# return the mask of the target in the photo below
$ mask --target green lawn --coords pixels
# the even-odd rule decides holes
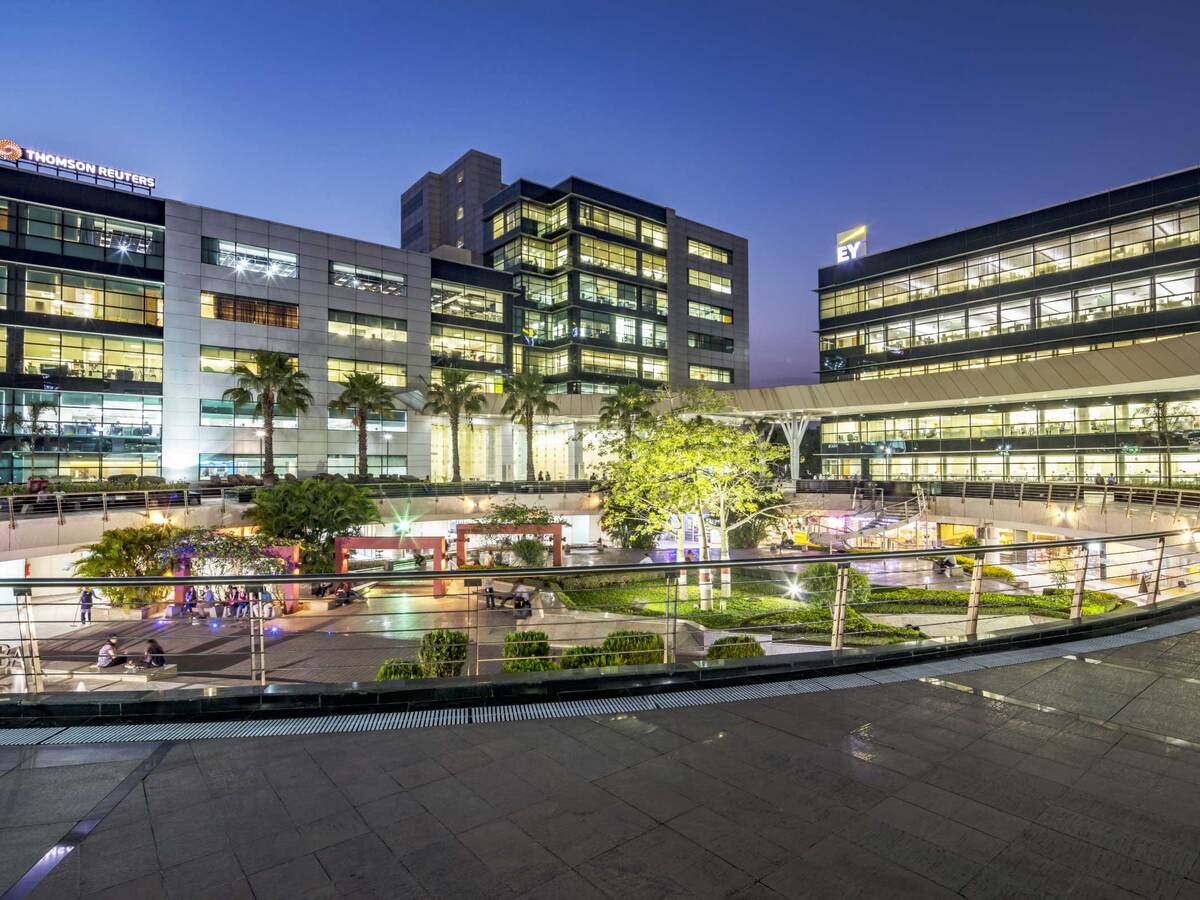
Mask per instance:
[[[863,612],[883,614],[942,613],[966,612],[968,597],[967,591],[900,588],[880,588],[872,591],[870,605],[862,604],[857,608]],[[1045,594],[1008,594],[983,592],[980,597],[980,611],[985,614],[1034,615],[1057,618],[1069,617],[1072,598],[1070,590]],[[1085,591],[1082,606],[1083,616],[1089,616],[1129,607],[1133,604],[1107,592]]]
[[[765,631],[786,639],[827,640],[831,631],[830,612],[824,606],[814,607],[786,596],[786,582],[765,573],[735,571],[731,597],[721,598],[719,580],[714,581],[712,610],[700,609],[699,586],[693,582],[679,597],[678,616],[709,628],[724,629],[750,628]],[[608,612],[628,616],[660,617],[664,615],[665,586],[661,578],[647,579],[641,584],[599,584],[602,578],[589,578],[553,586],[565,605],[573,609]],[[915,639],[924,636],[918,631],[874,624],[850,609],[847,622],[846,645],[869,646]]]

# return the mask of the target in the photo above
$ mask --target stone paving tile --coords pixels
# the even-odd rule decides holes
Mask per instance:
[[[1200,688],[1169,676],[1200,665],[1200,635],[1088,656],[1145,670],[1053,660],[947,677],[952,681],[1055,705],[1048,711],[919,682],[637,714],[364,734],[177,744],[39,888],[36,898],[81,897],[494,897],[849,897],[916,896],[1015,897],[1200,896],[1200,751],[1133,733],[1128,726],[1181,737],[1200,733]],[[149,752],[148,745],[22,748],[0,752],[0,877],[10,883]],[[1071,713],[1112,718],[1107,728]]]

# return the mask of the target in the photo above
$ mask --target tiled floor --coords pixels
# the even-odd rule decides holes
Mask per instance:
[[[1015,897],[1200,896],[1200,679],[1200,633],[1104,651],[944,676],[945,681],[910,681],[761,700],[599,717],[348,734],[178,744],[41,884],[34,897],[498,897],[854,897],[920,896]],[[155,748],[154,744],[0,749],[0,883],[8,884]]]

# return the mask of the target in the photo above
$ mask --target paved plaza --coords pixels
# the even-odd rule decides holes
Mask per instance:
[[[624,715],[371,733],[188,743],[52,746],[0,749],[0,883],[10,884],[96,806],[113,809],[38,885],[31,896],[45,898],[571,897],[1019,897],[1200,896],[1200,633],[1106,651],[891,685]]]

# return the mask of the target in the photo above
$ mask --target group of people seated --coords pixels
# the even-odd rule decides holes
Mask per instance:
[[[269,590],[264,586],[256,590],[251,590],[245,587],[229,586],[223,589],[205,585],[201,590],[189,584],[184,591],[182,607],[183,617],[202,618],[210,615],[216,618],[275,618],[275,599]]]
[[[97,669],[106,669],[122,666],[128,669],[148,669],[161,668],[166,665],[165,652],[162,646],[153,638],[146,641],[143,655],[135,661],[126,655],[120,653],[119,642],[116,635],[111,635],[101,646],[98,652],[96,664]]]
[[[313,589],[313,596],[319,598],[333,595],[340,605],[364,599],[363,595],[354,588],[350,581],[346,580],[338,582],[322,582],[315,585]]]

